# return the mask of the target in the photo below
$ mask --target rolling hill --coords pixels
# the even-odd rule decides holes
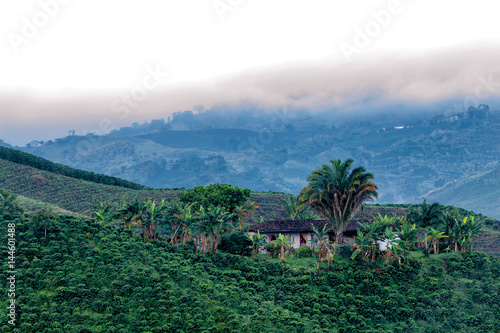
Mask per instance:
[[[167,121],[161,119],[125,127],[102,136],[88,134],[84,136],[73,135],[47,142],[36,142],[20,149],[35,155],[76,168],[120,178],[154,188],[186,188],[213,183],[226,183],[256,191],[272,191],[298,194],[306,183],[306,178],[312,170],[334,158],[353,158],[357,165],[361,165],[374,174],[379,190],[378,203],[419,203],[424,195],[454,181],[464,185],[460,187],[468,193],[469,178],[494,170],[500,160],[500,112],[484,105],[462,112],[440,109],[432,111],[420,108],[413,111],[395,109],[377,112],[344,113],[340,112],[316,113],[305,111],[267,112],[256,110],[231,110],[229,117],[227,111],[210,110],[196,115],[189,111],[179,113]],[[480,199],[465,206],[479,213],[490,214],[491,209],[480,203],[487,201]],[[445,203],[459,206],[464,201],[451,195]]]
[[[486,215],[500,220],[500,162],[494,170],[480,174],[464,180],[453,182],[449,184],[441,189],[432,192],[425,196],[430,200],[449,205],[451,204],[462,207],[466,209],[479,211]]]

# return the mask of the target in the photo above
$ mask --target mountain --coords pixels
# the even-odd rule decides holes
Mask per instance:
[[[480,211],[485,215],[500,219],[500,162],[495,169],[463,180],[451,182],[445,186],[426,195],[429,201],[437,201],[442,204],[451,204],[462,207],[466,209]]]
[[[177,113],[166,121],[162,119],[119,129],[107,135],[71,136],[21,148],[25,151],[52,161],[93,172],[121,178],[153,188],[186,188],[218,182],[259,191],[273,191],[297,194],[306,184],[306,178],[312,170],[334,158],[353,158],[356,164],[363,166],[375,176],[375,181],[379,188],[379,203],[421,202],[423,196],[452,182],[466,182],[470,178],[495,169],[500,158],[500,112],[484,105],[463,111],[417,108],[411,109],[395,108],[373,112],[330,112],[316,113],[300,110],[266,112],[258,109],[212,110],[196,114],[190,111]],[[480,212],[482,207],[474,205],[467,208]],[[451,196],[449,204],[461,205]]]

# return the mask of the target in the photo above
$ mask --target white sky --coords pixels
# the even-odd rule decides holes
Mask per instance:
[[[375,59],[380,59],[375,66],[391,70],[392,61],[405,57],[417,61],[434,52],[449,52],[451,62],[456,55],[451,50],[472,50],[477,47],[499,44],[498,1],[401,0],[397,1],[270,0],[106,0],[56,0],[22,1],[0,0],[0,116],[4,119],[0,124],[0,138],[15,144],[23,144],[40,136],[63,136],[69,129],[78,128],[84,115],[89,127],[109,112],[109,105],[118,95],[128,92],[144,80],[147,66],[170,72],[157,91],[170,96],[170,104],[151,94],[121,126],[139,120],[149,120],[154,115],[188,109],[197,104],[212,105],[217,102],[226,102],[226,95],[220,90],[215,93],[214,86],[227,88],[227,102],[233,102],[250,97],[266,101],[266,91],[251,96],[251,91],[262,88],[262,82],[251,81],[258,86],[245,93],[235,93],[227,83],[237,79],[240,87],[246,87],[247,77],[261,72],[263,77],[277,68],[317,65],[356,71]],[[353,44],[357,28],[364,29],[375,21],[372,12],[384,11],[396,5],[397,13],[391,15],[390,21],[371,37],[367,47],[363,47],[347,61],[340,48],[341,43]],[[286,100],[286,96],[300,88],[289,85],[275,93],[275,101]],[[479,75],[497,75],[492,69],[471,70],[469,80],[476,80]],[[230,11],[225,12],[222,21],[213,3],[233,4]],[[26,20],[34,24],[37,18],[41,26],[35,34],[27,28]],[[55,135],[54,127],[44,127],[43,121],[48,119],[59,124]],[[48,7],[54,14],[44,23],[43,7]],[[464,93],[458,86],[450,95]],[[489,53],[485,57],[498,59],[498,54]],[[79,103],[78,107],[71,107],[71,100]],[[81,99],[94,99],[83,105]],[[14,47],[12,39],[20,43]],[[64,103],[64,113],[60,107]]]

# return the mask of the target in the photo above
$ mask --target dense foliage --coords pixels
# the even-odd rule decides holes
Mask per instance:
[[[18,252],[17,257],[18,276],[16,293],[17,319],[15,329],[7,323],[5,293],[1,295],[2,332],[256,332],[492,332],[500,330],[500,260],[478,253],[449,253],[430,258],[423,262],[412,259],[399,266],[377,262],[371,264],[338,258],[333,259],[329,271],[296,266],[293,258],[281,263],[272,259],[256,259],[222,253],[209,254],[197,253],[185,246],[174,247],[165,241],[146,242],[128,230],[73,217],[50,217],[51,224],[43,224],[43,217],[25,216],[1,222],[1,230],[7,230],[7,223],[15,223]],[[0,278],[5,284],[6,274],[3,268]]]
[[[141,185],[122,179],[77,169],[72,168],[68,166],[50,161],[15,149],[0,146],[0,159],[1,159],[42,170],[69,177],[96,183],[139,190],[140,189],[145,189],[145,186]]]
[[[230,184],[218,184],[211,184],[207,186],[198,186],[179,194],[179,200],[184,203],[189,204],[193,203],[197,206],[209,207],[210,205],[224,207],[227,211],[232,212],[238,206],[242,205],[250,197],[251,191],[248,189],[242,189],[237,187],[233,188]]]

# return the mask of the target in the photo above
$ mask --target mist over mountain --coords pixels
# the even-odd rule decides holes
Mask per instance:
[[[484,104],[466,109],[434,104],[429,106],[393,106],[373,112],[346,112],[331,110],[323,112],[310,112],[306,110],[265,110],[249,105],[229,110],[227,106],[204,111],[202,107],[175,113],[170,117],[121,128],[103,136],[90,134],[85,136],[73,135],[47,142],[32,142],[21,150],[53,161],[86,170],[122,178],[154,188],[185,188],[217,182],[228,183],[258,191],[277,191],[297,194],[306,185],[306,178],[312,170],[333,159],[353,158],[356,165],[361,165],[374,174],[380,193],[378,203],[420,202],[423,197],[452,183],[465,181],[478,174],[494,170],[500,160],[500,112]],[[500,214],[495,207],[488,209],[482,206],[483,212],[499,218]],[[476,209],[474,203],[463,202],[464,208]],[[449,197],[447,204],[462,205]],[[486,196],[491,183],[484,186],[483,192]]]

